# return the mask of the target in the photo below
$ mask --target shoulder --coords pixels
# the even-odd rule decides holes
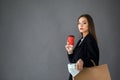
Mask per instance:
[[[89,34],[85,37],[85,41],[86,45],[91,46],[97,47],[98,46],[97,42],[94,37],[90,34]]]
[[[90,42],[96,42],[96,41],[92,35],[90,34],[89,34],[85,37],[85,41]]]

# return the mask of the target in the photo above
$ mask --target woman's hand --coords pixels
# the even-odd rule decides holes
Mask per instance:
[[[82,71],[83,69],[83,65],[84,63],[82,59],[79,59],[76,64],[76,69]]]
[[[67,49],[68,54],[72,54],[73,52],[74,45],[73,47],[73,45],[69,45],[67,41],[67,44],[65,45],[66,51]]]

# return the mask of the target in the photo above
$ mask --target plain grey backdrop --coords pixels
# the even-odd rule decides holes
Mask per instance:
[[[75,42],[78,42],[77,41],[81,36],[77,28],[77,19],[80,15],[85,13],[89,14],[93,17],[96,28],[96,32],[98,40],[100,52],[100,64],[104,64],[104,63],[108,64],[112,80],[120,80],[120,75],[119,77],[120,71],[120,65],[119,61],[120,55],[120,36],[119,38],[120,31],[119,33],[120,25],[120,8],[119,10],[120,4],[119,6],[120,1],[118,0],[0,0],[0,80],[68,80],[68,76],[69,74],[67,68],[68,61],[66,52],[65,47],[64,47],[66,43],[67,35],[71,34],[75,35]]]

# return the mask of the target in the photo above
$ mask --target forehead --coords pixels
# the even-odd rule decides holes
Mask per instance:
[[[81,17],[79,20],[79,22],[86,22],[87,20],[87,18],[85,17]]]

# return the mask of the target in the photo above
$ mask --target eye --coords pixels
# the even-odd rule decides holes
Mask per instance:
[[[86,22],[83,22],[83,24],[86,24]]]

